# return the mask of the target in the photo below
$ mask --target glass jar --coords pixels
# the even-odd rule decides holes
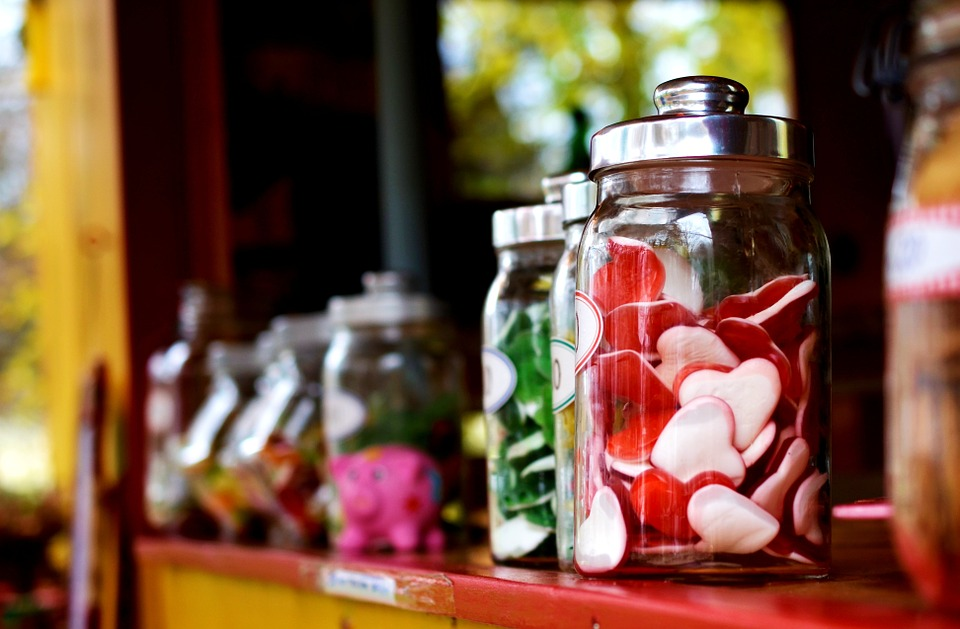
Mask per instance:
[[[324,511],[322,485],[325,460],[321,407],[320,369],[332,332],[325,312],[277,316],[271,321],[270,328],[276,340],[276,354],[261,376],[258,395],[247,404],[237,422],[236,430],[220,457],[222,464],[238,479],[248,503],[267,519],[267,541],[273,546],[297,548],[325,545]]]
[[[564,250],[555,270],[550,291],[550,346],[552,363],[551,396],[554,419],[554,444],[556,460],[556,536],[559,567],[565,571],[573,571],[574,518],[575,422],[574,400],[575,396],[575,333],[576,329],[575,304],[577,258],[583,230],[587,219],[596,206],[596,184],[589,180],[564,184],[561,195],[564,238]]]
[[[216,526],[192,497],[187,481],[177,461],[183,437],[209,391],[211,376],[207,363],[207,350],[211,341],[236,339],[239,335],[234,312],[232,296],[227,290],[199,282],[187,282],[180,289],[177,317],[177,341],[151,355],[147,367],[147,389],[144,412],[146,432],[146,462],[144,496],[146,521],[155,529],[166,533],[205,538],[217,536]]]
[[[250,343],[231,343],[216,341],[211,343],[208,352],[208,364],[212,379],[208,396],[190,423],[179,453],[178,462],[189,483],[193,496],[204,510],[218,522],[220,540],[231,542],[245,541],[254,517],[235,478],[218,463],[216,456],[225,443],[225,439],[244,406],[256,395],[256,383],[270,356],[263,351],[263,346]]]
[[[942,608],[960,612],[960,370],[960,345],[955,337],[960,326],[960,180],[957,175],[960,164],[960,2],[919,2],[914,9],[914,34],[906,85],[913,110],[894,184],[887,230],[884,276],[886,311],[885,410],[885,487],[892,506],[892,534],[898,559],[925,601]]]
[[[464,363],[456,330],[443,304],[427,293],[414,292],[411,277],[398,271],[367,272],[362,275],[363,291],[360,295],[331,297],[327,305],[333,332],[322,370],[324,393],[323,419],[327,449],[331,493],[328,505],[328,533],[333,546],[342,552],[440,550],[462,529],[461,481],[462,477],[461,419],[466,399]]]
[[[824,231],[811,211],[812,139],[806,128],[789,119],[743,114],[749,95],[740,83],[719,77],[686,77],[660,84],[653,97],[660,114],[607,126],[592,137],[590,178],[598,183],[598,206],[584,228],[577,268],[576,437],[575,567],[583,575],[730,575],[775,574],[825,576],[830,566],[830,259]]]
[[[497,210],[492,216],[492,241],[497,259],[498,270],[487,292],[482,315],[482,365],[483,407],[486,418],[489,528],[492,560],[502,564],[557,564],[554,434],[554,420],[551,402],[552,374],[550,350],[550,292],[554,273],[564,249],[561,204],[553,203]]]

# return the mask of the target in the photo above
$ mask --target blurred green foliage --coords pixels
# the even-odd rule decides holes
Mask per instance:
[[[536,199],[541,196],[540,179],[544,176],[587,167],[589,135],[608,124],[656,113],[652,98],[654,87],[667,80],[697,73],[730,77],[744,84],[753,96],[747,112],[791,116],[793,75],[789,21],[780,0],[582,0],[523,1],[507,0],[440,0],[440,47],[448,109],[454,129],[452,152],[457,191],[467,199]]]

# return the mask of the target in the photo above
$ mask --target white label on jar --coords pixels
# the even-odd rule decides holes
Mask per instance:
[[[603,317],[597,304],[586,294],[580,291],[575,292],[576,340],[576,354],[575,373],[579,373],[599,347],[603,332]]]
[[[960,205],[945,205],[900,211],[892,216],[888,225],[886,240],[884,284],[887,299],[893,301],[960,296]]]
[[[552,409],[554,413],[558,413],[564,408],[573,402],[575,393],[575,372],[576,356],[574,344],[563,338],[555,337],[551,339],[552,379]]]
[[[485,412],[493,413],[500,409],[513,394],[516,387],[517,379],[516,369],[510,358],[502,352],[491,346],[484,346],[482,350],[481,358],[482,366],[483,407]]]

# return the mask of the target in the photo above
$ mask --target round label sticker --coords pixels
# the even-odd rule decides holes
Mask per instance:
[[[512,395],[516,387],[517,377],[516,368],[508,356],[494,347],[484,346],[481,354],[482,372],[482,400],[484,412],[493,413],[500,409]]]
[[[603,332],[603,319],[598,305],[586,294],[580,291],[575,292],[576,340],[576,355],[575,372],[579,373],[584,367],[590,358],[598,349]]]
[[[551,338],[552,378],[552,409],[554,413],[558,413],[569,404],[573,402],[575,394],[575,369],[576,357],[574,344],[563,338]]]

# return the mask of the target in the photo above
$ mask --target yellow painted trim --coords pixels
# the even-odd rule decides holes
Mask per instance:
[[[366,629],[406,629],[490,629],[491,625],[439,615],[423,613],[301,590],[269,582],[218,575],[187,567],[142,562],[139,576],[141,589],[141,628],[146,629],[262,629],[266,627],[310,627],[314,629]]]
[[[115,41],[112,0],[31,0],[28,9],[27,40],[29,63],[28,81],[33,100],[34,156],[30,200],[37,213],[39,241],[40,339],[44,384],[56,484],[69,500],[72,492],[78,418],[81,405],[81,389],[95,361],[104,360],[107,367],[105,450],[107,482],[116,481],[121,471],[117,444],[128,412],[129,360],[126,281]],[[104,629],[116,627],[117,570],[118,552],[116,531],[101,531],[96,559],[101,569],[97,585]]]

